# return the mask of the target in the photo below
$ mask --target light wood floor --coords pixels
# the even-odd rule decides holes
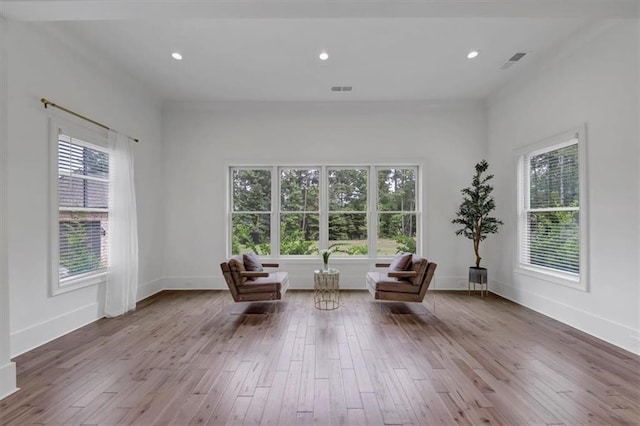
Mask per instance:
[[[515,425],[538,424],[638,424],[640,420],[640,358],[494,295],[482,299],[462,293],[430,293],[423,304],[377,303],[365,292],[342,292],[342,304],[337,311],[314,310],[312,292],[290,291],[282,303],[234,303],[225,291],[165,291],[140,303],[136,312],[117,319],[103,319],[16,358],[20,391],[0,402],[1,424],[93,424],[180,425],[193,424],[367,424],[494,424]]]

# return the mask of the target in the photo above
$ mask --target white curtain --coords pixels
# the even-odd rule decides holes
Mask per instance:
[[[106,317],[113,317],[121,315],[135,308],[138,284],[138,246],[136,200],[134,182],[133,154],[131,144],[128,137],[113,131],[109,131],[110,163],[109,247],[109,272],[107,277],[105,311]]]

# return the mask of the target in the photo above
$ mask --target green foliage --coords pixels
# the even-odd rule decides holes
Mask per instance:
[[[481,259],[479,252],[479,246],[481,241],[485,239],[490,234],[498,232],[499,225],[503,225],[502,221],[489,215],[496,207],[492,195],[493,188],[488,182],[495,176],[483,174],[487,172],[489,165],[486,160],[483,160],[475,165],[475,173],[471,186],[461,190],[463,196],[463,200],[452,223],[463,226],[456,231],[456,235],[461,235],[473,241],[476,260],[476,267],[479,267]]]
[[[329,210],[334,212],[339,211],[366,212],[367,208],[367,170],[363,169],[333,169],[329,171]]]
[[[258,169],[237,169],[232,171],[233,187],[233,211],[240,212],[269,212],[271,209],[271,171]]]
[[[66,245],[67,249],[62,252],[60,258],[60,265],[67,269],[69,275],[76,275],[98,269],[100,266],[100,258],[92,253],[90,248],[88,231],[85,223],[79,220],[75,220],[72,222],[66,222],[59,224],[64,228],[65,232],[61,233],[66,238]],[[65,243],[61,241],[61,245]]]
[[[270,232],[269,219],[270,215],[266,214],[233,214],[232,251],[233,254],[238,254],[249,251],[252,251],[260,255],[269,255],[271,250],[270,243]]]
[[[579,238],[579,211],[551,211],[547,209],[579,207],[579,169],[578,144],[573,144],[529,157],[528,171],[529,185],[529,205],[532,210],[527,216],[529,259],[530,264],[573,273],[579,273],[579,259],[580,255]],[[546,209],[544,211],[536,211],[536,209]]]
[[[416,239],[409,236],[403,235],[399,235],[395,237],[395,240],[398,244],[396,253],[400,253],[402,252],[407,253],[411,253],[416,254]]]
[[[303,255],[317,252],[320,230],[320,196],[319,192],[320,170],[313,168],[280,169],[279,183],[280,189],[280,211],[279,216],[281,236],[280,253],[284,255]],[[328,241],[339,241],[345,244],[340,251],[349,255],[367,255],[369,246],[361,242],[368,240],[368,193],[367,189],[369,169],[347,168],[343,169],[328,169]],[[234,254],[250,249],[262,254],[268,254],[270,249],[271,185],[271,170],[237,169],[232,171],[233,187],[232,250]],[[416,225],[416,170],[408,168],[378,170],[376,177],[379,185],[378,204],[379,211],[378,237],[391,242],[402,237],[403,245],[415,249]],[[259,235],[259,244],[252,236],[252,231]]]
[[[344,240],[359,240],[366,239],[367,235],[367,218],[365,213],[329,213],[329,240],[333,241]]]
[[[317,252],[317,245],[316,241],[304,240],[301,230],[294,230],[294,231],[282,234],[281,239],[281,253],[288,255],[309,255]]]
[[[414,169],[386,169],[384,170],[378,170],[378,208],[379,212],[378,219],[378,237],[385,239],[393,239],[401,235],[415,237],[416,233],[416,217],[415,213],[409,213],[416,211],[416,174]]]
[[[366,244],[364,245],[351,245],[344,248],[343,252],[349,255],[367,255],[368,253],[368,248]]]
[[[382,170],[378,170],[378,209],[381,211],[414,211],[416,207],[415,205],[416,199],[416,174],[414,169],[386,169]]]
[[[315,169],[283,169],[280,176],[281,202],[281,210],[286,211],[310,212],[319,210],[319,170]]]
[[[529,205],[533,208],[575,207],[579,205],[578,152],[577,144],[543,153],[530,157],[529,168]]]
[[[528,217],[529,231],[529,261],[532,265],[536,265],[560,270],[572,273],[579,273],[579,225],[577,212],[571,211],[552,211],[548,212],[530,213]]]
[[[237,254],[248,251],[253,251],[260,255],[267,255],[271,254],[270,237],[271,185],[271,171],[267,169],[236,169],[232,171],[233,189],[233,211],[239,213],[234,213],[232,219],[232,253]]]

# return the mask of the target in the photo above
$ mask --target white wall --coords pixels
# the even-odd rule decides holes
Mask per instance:
[[[506,225],[494,245],[499,257],[497,276],[499,283],[493,290],[506,297],[624,348],[639,352],[640,320],[638,260],[639,256],[639,183],[638,75],[638,20],[615,21],[598,31],[583,35],[582,43],[575,43],[571,54],[566,52],[525,80],[515,81],[491,100],[489,111],[489,155],[496,174],[496,201]],[[515,149],[573,128],[583,123],[587,125],[588,208],[589,222],[589,291],[585,292],[514,273],[514,263],[516,236],[516,164]]]
[[[169,288],[226,288],[218,265],[226,258],[226,220],[227,168],[229,164],[333,164],[418,163],[424,166],[422,193],[424,199],[423,254],[439,264],[435,279],[437,288],[466,288],[465,273],[473,261],[472,242],[455,236],[451,221],[461,200],[459,189],[470,184],[474,165],[486,152],[486,115],[482,105],[431,105],[422,103],[271,103],[179,104],[166,105],[163,117],[163,132],[166,154],[166,245],[165,262],[167,277],[163,284]],[[280,260],[281,268],[289,271],[292,288],[312,289],[312,272],[321,262],[319,258],[306,261]],[[341,261],[335,258],[331,264],[341,269],[341,288],[364,288],[364,274],[371,269],[372,261]]]
[[[163,275],[161,247],[163,243],[162,184],[163,178],[160,103],[135,82],[113,69],[90,51],[84,49],[77,41],[69,40],[46,24],[9,22],[7,38],[8,59],[8,224],[11,342],[11,355],[19,354],[102,316],[104,286],[93,286],[51,297],[49,291],[48,273],[49,179],[49,148],[48,117],[55,115],[69,120],[73,117],[51,108],[45,110],[39,100],[43,97],[111,126],[122,132],[139,138],[141,142],[135,145],[136,185],[139,212],[140,270],[141,296],[154,291],[157,279]]]
[[[6,29],[6,22],[0,17],[0,399],[16,390],[16,374],[15,363],[11,362],[10,341],[9,287],[7,269],[7,262],[8,254],[7,250],[6,195],[6,169],[7,165],[6,156],[7,134],[7,80]]]

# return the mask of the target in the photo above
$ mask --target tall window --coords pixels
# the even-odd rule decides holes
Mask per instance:
[[[368,243],[367,220],[368,206],[367,199],[368,177],[368,170],[363,168],[342,169],[332,168],[328,170],[328,214],[329,246],[338,249],[336,255],[346,254],[351,255],[368,255]]]
[[[319,232],[319,170],[312,168],[308,169],[298,168],[281,168],[279,184],[280,192],[280,255],[306,255],[316,252],[318,248]]]
[[[586,248],[584,227],[583,176],[584,164],[581,139],[581,134],[572,132],[535,148],[520,157],[520,167],[519,262],[521,267],[576,283],[584,281],[584,255]]]
[[[261,255],[286,256],[306,256],[317,255],[320,249],[329,248],[334,249],[334,256],[361,256],[374,255],[391,256],[401,251],[416,252],[418,220],[417,185],[418,167],[330,166],[325,165],[314,167],[275,166],[250,168],[246,167],[231,167],[231,207],[230,212],[231,224],[230,243],[232,255],[252,250]]]
[[[271,169],[232,169],[231,174],[232,196],[232,252],[235,254],[250,251],[265,255],[271,253],[271,191]]]
[[[55,251],[57,255],[57,288],[62,289],[66,286],[73,287],[81,282],[92,283],[92,279],[105,275],[109,262],[108,244],[109,232],[109,154],[105,148],[76,137],[58,128],[57,137],[57,149],[55,153],[55,163],[57,163],[57,173],[55,181],[56,205],[56,213],[57,237]]]
[[[387,256],[394,255],[397,251],[416,252],[417,206],[416,199],[416,168],[378,168],[377,173],[377,193],[378,229],[377,251],[379,255]]]

